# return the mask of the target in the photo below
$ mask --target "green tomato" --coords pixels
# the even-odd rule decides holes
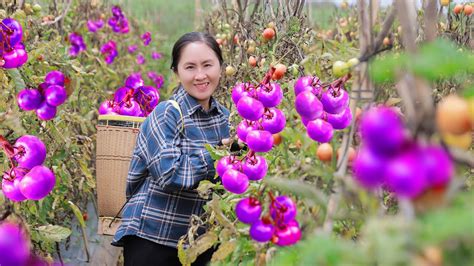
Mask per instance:
[[[35,13],[36,12],[40,12],[42,9],[41,5],[37,4],[36,4],[32,7]]]
[[[299,74],[299,66],[298,64],[294,64],[290,66],[293,76],[297,77]]]
[[[338,77],[342,77],[343,76],[349,72],[349,67],[347,63],[342,61],[335,61],[332,68],[334,76]]]
[[[347,62],[348,67],[350,68],[358,64],[359,64],[359,59],[354,57],[355,58],[352,58],[349,60]]]

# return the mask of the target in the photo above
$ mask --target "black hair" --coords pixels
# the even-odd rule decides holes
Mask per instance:
[[[206,44],[210,48],[214,51],[219,61],[220,65],[224,64],[223,63],[223,59],[221,50],[216,40],[210,34],[202,32],[191,32],[185,34],[178,39],[174,45],[172,51],[172,58],[171,69],[175,72],[177,71],[178,63],[180,59],[182,49],[189,43],[198,42],[202,42]]]

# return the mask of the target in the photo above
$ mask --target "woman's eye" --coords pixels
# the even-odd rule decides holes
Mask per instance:
[[[195,68],[192,66],[187,66],[185,69],[189,70]]]
[[[203,66],[207,67],[211,67],[213,65],[211,64],[207,64]]]

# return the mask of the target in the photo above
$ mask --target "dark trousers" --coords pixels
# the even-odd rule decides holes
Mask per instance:
[[[150,265],[177,266],[181,266],[178,256],[176,248],[161,245],[145,239],[135,236],[126,236],[124,239],[124,266],[145,266]],[[192,265],[195,266],[203,266],[208,264],[214,251],[212,248],[200,255]]]

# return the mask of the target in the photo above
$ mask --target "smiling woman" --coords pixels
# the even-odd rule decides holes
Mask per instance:
[[[200,216],[204,211],[203,207],[208,201],[199,197],[196,188],[201,180],[214,180],[215,173],[214,162],[204,144],[219,145],[223,139],[229,138],[229,111],[215,100],[212,96],[219,83],[222,61],[221,50],[213,37],[206,33],[192,32],[182,36],[173,47],[171,68],[181,83],[169,100],[160,103],[142,124],[133,155],[127,179],[127,201],[122,216],[122,224],[117,231],[112,244],[124,247],[124,265],[155,265],[159,262],[164,265],[180,265],[177,253],[177,244],[180,238],[188,232],[192,215]],[[212,257],[212,249],[197,258],[193,265],[205,265]],[[200,227],[197,234],[205,233],[205,227]]]
[[[181,55],[177,66],[174,70],[186,92],[196,99],[202,105],[205,110],[209,110],[209,101],[211,96],[218,87],[221,70],[221,63],[222,59],[219,59],[215,51],[204,42],[191,42],[182,49]]]

